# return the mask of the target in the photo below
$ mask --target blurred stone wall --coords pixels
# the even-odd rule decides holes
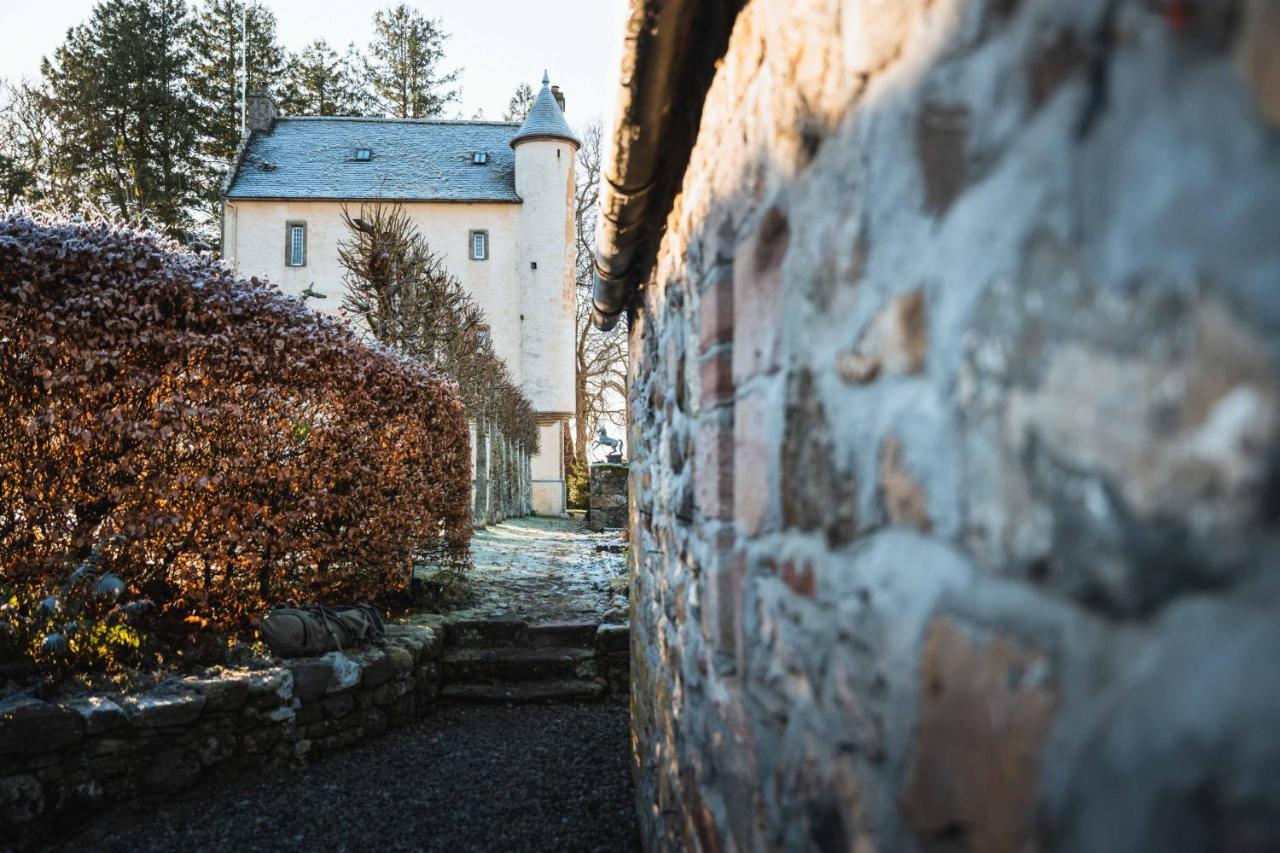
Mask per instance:
[[[643,826],[649,848],[994,851],[1264,850],[1280,848],[1280,602],[1275,563],[1280,487],[1280,3],[1137,0],[752,0],[741,15],[707,100],[697,144],[631,335],[634,738]]]

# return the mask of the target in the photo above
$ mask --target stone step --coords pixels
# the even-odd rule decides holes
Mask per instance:
[[[598,669],[594,649],[573,647],[527,648],[454,648],[447,649],[442,660],[442,679],[445,684],[459,683],[549,680],[568,678],[596,677]]]
[[[598,700],[605,695],[607,684],[602,678],[565,679],[500,683],[466,683],[446,684],[441,691],[441,698],[458,701],[523,703],[546,701],[581,701]]]
[[[517,619],[497,619],[461,620],[448,624],[445,643],[450,647],[519,647],[546,648],[562,646],[592,647],[599,625],[594,621],[562,621],[530,623]]]
[[[502,645],[517,646],[526,644],[528,640],[528,625],[524,620],[514,619],[499,618],[495,619],[461,620],[448,623],[446,635],[446,645],[452,647],[497,646]]]
[[[561,622],[549,622],[529,625],[527,637],[529,645],[534,648],[577,647],[588,649],[594,645],[598,627],[597,622],[585,621],[565,621]]]

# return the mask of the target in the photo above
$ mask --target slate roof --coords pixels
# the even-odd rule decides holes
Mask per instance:
[[[499,122],[330,117],[280,117],[269,132],[252,133],[226,192],[229,199],[374,199],[463,202],[468,201],[520,202],[515,189],[515,160],[511,142],[518,129],[515,123]],[[367,163],[354,160],[357,149],[369,148],[372,156]],[[479,150],[488,154],[488,164],[475,166],[472,155]]]
[[[549,87],[549,77],[544,73],[541,90],[519,130],[511,140],[512,146],[519,140],[530,138],[560,138],[578,144],[577,140],[567,122],[564,115]]]

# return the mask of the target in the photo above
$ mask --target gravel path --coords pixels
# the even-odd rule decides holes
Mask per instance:
[[[118,811],[98,821],[60,848],[123,851],[198,850],[206,851],[365,850],[512,851],[629,851],[639,849],[629,767],[627,709],[616,704],[495,706],[439,705],[429,718],[354,750],[323,759],[306,768],[204,789],[194,798],[139,812]]]

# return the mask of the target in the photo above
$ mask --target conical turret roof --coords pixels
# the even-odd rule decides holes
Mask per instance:
[[[563,113],[550,88],[549,76],[544,72],[542,87],[522,126],[511,141],[512,148],[524,140],[536,138],[551,138],[562,139],[577,145],[578,141],[568,124]]]

